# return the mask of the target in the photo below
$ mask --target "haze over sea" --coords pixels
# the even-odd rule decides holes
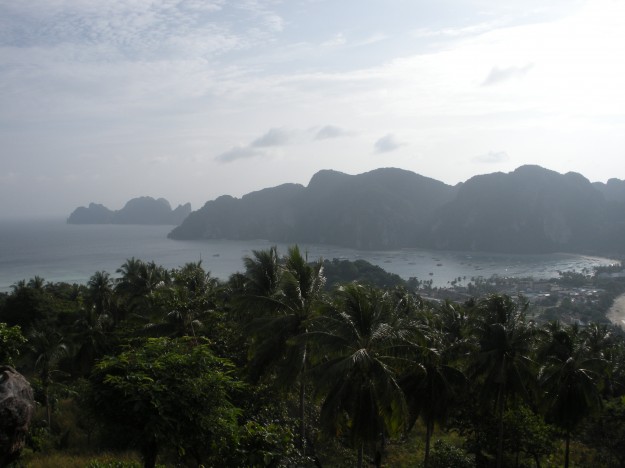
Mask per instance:
[[[165,237],[173,226],[117,225],[67,225],[64,219],[41,219],[37,220],[0,221],[0,292],[8,291],[18,280],[27,280],[37,275],[51,282],[85,283],[96,271],[104,270],[116,277],[115,271],[129,258],[133,257],[146,261],[153,261],[167,268],[175,268],[190,262],[201,260],[204,267],[212,276],[227,280],[230,274],[243,270],[243,257],[252,255],[253,250],[266,249],[275,244],[265,240],[242,241],[220,240],[176,241]],[[406,249],[390,251],[363,251],[333,246],[300,244],[300,248],[307,253],[310,260],[335,258],[353,260],[362,259],[380,266],[389,272],[398,274],[403,278],[416,277],[421,280],[433,279],[433,286],[445,286],[457,277],[489,277],[495,274],[502,276],[546,278],[558,276],[558,271],[581,271],[585,268],[615,263],[614,259],[563,253],[540,255],[514,255],[468,252],[434,251],[415,249]],[[279,253],[285,254],[289,244],[277,244]]]

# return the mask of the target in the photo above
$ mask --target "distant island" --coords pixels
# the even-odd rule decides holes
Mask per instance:
[[[401,169],[384,168],[357,175],[350,175],[330,170],[321,171],[314,175],[308,185],[286,184],[250,193],[239,199],[225,195],[209,202],[191,214],[167,236],[174,239],[220,238],[237,240],[266,239],[273,242],[331,244],[352,248],[381,250],[415,248],[531,254],[536,253],[563,252],[604,255],[625,255],[625,181],[612,179],[606,183],[593,183],[578,173],[561,174],[538,166],[528,165],[509,173],[500,172],[477,176],[454,186]]]
[[[162,198],[155,199],[147,196],[130,199],[122,209],[115,211],[111,210],[100,204],[90,203],[88,207],[78,207],[71,214],[67,220],[68,224],[136,224],[159,225],[178,225],[192,212],[190,203],[179,205],[173,210],[170,204],[166,199]]]

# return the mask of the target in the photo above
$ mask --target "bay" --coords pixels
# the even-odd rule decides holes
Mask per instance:
[[[7,292],[18,280],[27,280],[37,275],[51,282],[85,283],[96,271],[104,270],[115,276],[115,271],[128,259],[133,257],[146,261],[153,261],[167,268],[179,267],[186,263],[201,260],[204,268],[217,278],[226,279],[233,273],[243,270],[243,257],[252,255],[253,250],[266,249],[276,244],[265,240],[240,241],[224,240],[205,240],[185,241],[169,240],[166,236],[173,226],[117,225],[68,225],[61,219],[0,221],[0,292]],[[300,244],[300,248],[308,254],[309,260],[337,258],[351,260],[363,259],[405,279],[416,277],[421,280],[432,280],[434,286],[444,287],[459,277],[467,280],[479,276],[488,278],[496,274],[501,276],[547,278],[558,276],[558,271],[580,271],[617,262],[608,258],[563,253],[540,255],[520,255],[404,249],[389,251],[365,251],[325,245]],[[289,244],[277,244],[280,253],[286,253]]]

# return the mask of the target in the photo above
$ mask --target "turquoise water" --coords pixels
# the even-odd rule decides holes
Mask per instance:
[[[176,241],[165,238],[173,226],[103,225],[67,225],[64,220],[0,221],[0,291],[8,291],[11,285],[22,279],[29,279],[36,275],[53,282],[85,283],[95,271],[103,270],[113,274],[129,257],[155,262],[171,269],[187,262],[202,260],[204,267],[215,277],[227,279],[230,274],[243,270],[242,258],[252,254],[252,250],[265,249],[275,244],[263,240],[245,241],[212,240],[190,241]],[[455,278],[499,275],[504,276],[547,278],[557,276],[559,271],[581,270],[615,262],[610,259],[572,254],[527,255],[514,255],[405,249],[392,251],[361,251],[332,246],[300,244],[300,248],[307,252],[310,260],[319,258],[364,259],[404,278],[416,277],[422,280],[432,279],[434,286],[444,286]],[[279,252],[286,253],[288,244],[278,244]]]

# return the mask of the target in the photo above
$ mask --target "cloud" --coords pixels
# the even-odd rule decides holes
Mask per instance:
[[[344,46],[347,42],[347,40],[343,33],[337,33],[330,39],[322,43],[321,46],[326,47],[335,47]]]
[[[462,27],[449,27],[436,29],[432,28],[420,28],[412,31],[412,36],[419,38],[430,38],[441,37],[458,38],[466,36],[477,35],[505,26],[506,21],[499,18],[498,20],[478,23]]]
[[[257,138],[247,145],[238,145],[219,155],[215,159],[221,162],[230,162],[241,159],[247,159],[264,156],[268,154],[258,148],[266,148],[277,147],[285,145],[292,139],[293,132],[280,128],[272,128],[263,135]]]
[[[331,125],[327,125],[319,129],[314,138],[316,140],[321,140],[328,139],[337,138],[350,135],[352,133],[337,126]]]
[[[252,142],[250,146],[256,148],[265,147],[269,147],[282,146],[288,143],[291,138],[291,133],[285,129],[277,128],[272,128],[266,133]]]
[[[489,151],[488,153],[474,157],[473,160],[477,162],[492,164],[503,162],[509,160],[509,155],[504,151]]]
[[[159,156],[148,156],[143,158],[143,161],[148,164],[154,165],[158,165],[168,163],[170,160],[170,158],[166,156],[161,155]]]
[[[107,62],[177,60],[183,58],[206,59],[225,56],[229,53],[252,49],[272,41],[283,29],[283,19],[270,9],[256,2],[234,2],[230,4],[222,0],[189,0],[179,1],[161,0],[139,1],[109,0],[105,2],[93,2],[89,0],[34,0],[27,2],[14,2],[4,5],[0,1],[0,43],[17,47],[29,52],[28,48],[42,48],[48,51],[55,48],[63,48],[69,60],[91,63],[98,60]],[[225,17],[234,17],[234,21],[225,21]],[[247,27],[252,22],[256,27]],[[80,49],[74,54],[74,48]]]
[[[354,46],[364,46],[374,44],[382,41],[388,39],[387,35],[383,33],[376,33],[366,38],[365,39],[354,44]]]
[[[526,74],[532,69],[534,65],[533,63],[529,63],[522,67],[518,67],[512,66],[513,67],[503,68],[493,67],[488,75],[482,84],[482,86],[489,86],[493,85],[516,78],[520,78]]]
[[[371,45],[382,41],[388,39],[387,35],[383,33],[375,33],[361,40],[352,41],[348,41],[348,40],[344,33],[340,32],[340,33],[335,34],[332,38],[321,43],[321,46],[324,47],[337,48],[345,46],[351,48],[353,48]]]
[[[236,8],[254,16],[262,24],[269,30],[275,32],[281,32],[284,28],[284,20],[281,16],[264,4],[264,2],[257,0],[248,0],[239,3],[233,2]]]
[[[236,146],[231,149],[217,156],[215,159],[220,162],[226,163],[241,159],[248,159],[263,156],[264,153],[248,146]]]
[[[5,182],[11,182],[16,181],[18,177],[16,173],[14,172],[7,172],[9,173],[1,174],[0,175],[0,181]]]
[[[374,151],[377,153],[384,153],[393,151],[406,144],[399,142],[393,134],[387,134],[381,138],[376,141],[374,145]]]

